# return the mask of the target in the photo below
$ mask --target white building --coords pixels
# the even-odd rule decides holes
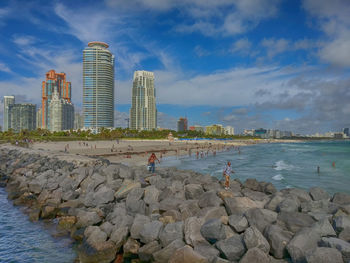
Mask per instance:
[[[135,71],[133,79],[132,98],[132,105],[130,111],[130,128],[137,130],[151,130],[156,129],[157,125],[157,120],[156,97],[154,83],[154,73],[146,71]]]
[[[74,128],[74,107],[71,103],[64,99],[60,99],[57,93],[54,93],[53,97],[49,105],[50,125],[50,131],[56,131],[69,130]]]
[[[226,126],[224,130],[225,135],[234,135],[234,127],[230,126]]]
[[[15,102],[15,97],[13,96],[4,96],[4,103],[3,120],[3,131],[8,131],[9,127],[10,129],[9,120],[9,106],[14,104]]]

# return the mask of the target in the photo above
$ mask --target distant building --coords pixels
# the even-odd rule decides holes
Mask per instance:
[[[342,132],[338,132],[334,133],[333,137],[336,139],[343,139],[344,137],[344,133]]]
[[[49,107],[49,111],[50,121],[49,130],[54,132],[55,131],[69,130],[74,128],[74,107],[71,103],[64,99],[60,98],[57,92],[55,92],[50,102]]]
[[[228,126],[226,126],[224,130],[225,135],[234,135],[234,127]]]
[[[248,136],[254,136],[254,132],[255,130],[254,129],[248,130],[250,129],[245,129],[243,133],[243,135]]]
[[[52,130],[50,126],[51,122],[51,119],[49,106],[55,92],[58,94],[59,99],[63,99],[70,103],[71,103],[71,83],[66,80],[66,73],[56,73],[55,70],[51,70],[46,73],[46,80],[42,82],[42,96],[41,117],[42,119],[40,123],[40,127],[45,129]]]
[[[255,129],[254,132],[254,136],[260,137],[264,137],[266,135],[267,131],[266,129],[260,128],[259,129]]]
[[[350,135],[350,133],[349,128],[344,128],[343,131],[344,135],[345,133],[348,138]]]
[[[188,129],[188,122],[187,118],[180,118],[177,122],[177,130],[178,132],[187,131]]]
[[[98,132],[100,128],[114,128],[114,73],[115,57],[108,49],[108,44],[101,42],[95,41],[88,43],[88,47],[85,48],[83,52],[83,106],[84,126],[86,129],[90,129],[94,132]]]
[[[38,128],[42,128],[42,108],[39,108],[37,112],[36,113],[36,127]]]
[[[156,129],[157,125],[157,117],[156,100],[156,96],[154,84],[154,73],[146,71],[135,71],[133,79],[132,98],[132,105],[130,111],[130,128],[134,130],[151,130]]]
[[[189,130],[193,131],[202,132],[204,133],[205,132],[205,128],[203,126],[195,125],[194,126],[190,126],[189,129]]]
[[[10,125],[9,124],[9,106],[14,104],[15,102],[15,97],[13,96],[4,96],[4,102],[3,119],[3,131],[8,131]]]
[[[84,125],[84,121],[83,116],[79,113],[75,113],[74,120],[74,130],[83,129]]]
[[[8,128],[10,128],[14,130],[14,132],[19,132],[22,130],[35,130],[36,128],[36,105],[34,104],[25,103],[23,104],[13,104],[9,106],[9,115],[8,113],[9,119],[9,124],[10,124]]]
[[[225,130],[222,125],[216,124],[210,126],[206,126],[206,130],[205,133],[209,135],[223,135],[225,131]]]

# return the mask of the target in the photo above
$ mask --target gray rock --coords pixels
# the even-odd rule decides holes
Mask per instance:
[[[341,252],[344,262],[349,262],[350,260],[350,243],[340,239],[331,237],[323,237],[322,240],[322,246],[327,247],[334,248]]]
[[[300,203],[297,197],[296,197],[292,195],[283,200],[282,202],[278,204],[277,208],[277,212],[297,212],[299,211]]]
[[[252,248],[257,247],[267,254],[268,254],[270,250],[270,246],[268,242],[262,234],[255,226],[251,226],[244,232],[243,237],[247,250]]]
[[[98,227],[93,228],[95,229],[89,231],[88,228],[85,230],[84,235],[89,234],[87,237],[87,242],[92,245],[95,244],[101,243],[107,240],[107,234]],[[89,233],[86,233],[87,232]]]
[[[116,199],[122,199],[126,197],[130,193],[132,189],[137,188],[141,188],[141,184],[138,182],[131,181],[127,180],[124,180],[124,181],[120,188],[116,191],[114,195],[115,195]]]
[[[178,249],[184,246],[185,246],[185,244],[182,240],[178,239],[176,240],[175,240],[167,246],[164,248],[152,254],[155,261],[156,262],[163,263],[168,262],[171,257],[175,252]]]
[[[242,190],[242,194],[247,197],[253,200],[254,201],[263,202],[265,206],[265,204],[270,200],[270,197],[264,193],[258,191],[254,191],[250,189],[246,188]]]
[[[153,258],[152,254],[160,250],[161,250],[161,248],[160,244],[156,241],[153,241],[141,247],[138,251],[138,255],[141,261],[144,262],[148,262],[153,260]]]
[[[113,212],[108,214],[107,216],[107,220],[114,224],[116,228],[126,227],[125,226],[131,227],[131,226],[133,222],[133,217],[129,215],[127,215],[127,210],[126,212],[125,206],[122,205],[124,204],[116,204],[113,210]]]
[[[158,189],[154,186],[153,185],[145,188],[144,193],[144,200],[146,204],[158,203],[159,199],[159,195],[160,193]]]
[[[226,210],[229,215],[235,214],[240,215],[244,214],[246,211],[252,208],[257,208],[259,207],[258,204],[249,198],[245,197],[237,197],[233,198],[227,197],[228,198],[224,198],[224,203]]]
[[[254,263],[252,262],[259,263],[270,263],[270,259],[269,259],[268,255],[258,248],[256,247],[249,249],[239,262],[240,263]]]
[[[276,192],[278,193],[275,193],[268,203],[263,207],[266,209],[268,209],[273,211],[277,211],[277,207],[279,204],[280,203],[284,200],[284,198],[281,192]]]
[[[347,242],[350,242],[350,228],[346,228],[340,232],[339,237],[341,239]]]
[[[323,212],[309,212],[306,214],[309,214],[314,220],[319,221],[325,218],[329,220],[332,220],[333,215],[332,214],[328,214]]]
[[[193,248],[187,245],[184,246],[176,250],[174,254],[173,254],[168,262],[171,263],[208,263],[208,260],[204,257],[195,251],[194,252]]]
[[[245,217],[246,217],[248,221],[250,226],[254,226],[258,228],[260,232],[263,232],[265,227],[276,222],[277,217],[277,213],[267,209],[253,208],[249,210],[245,213]]]
[[[275,194],[277,191],[275,187],[272,183],[267,183],[265,186],[263,191],[267,194]]]
[[[93,198],[94,198],[94,202],[95,206],[100,206],[98,205],[106,204],[113,201],[114,199],[114,191],[108,187],[104,186],[102,186],[102,187],[98,189],[98,191],[94,193]]]
[[[311,187],[309,191],[310,195],[314,201],[325,200],[330,200],[330,195],[324,190],[318,187]]]
[[[95,212],[91,212],[80,210],[77,214],[77,224],[76,222],[77,227],[85,227],[96,224],[102,221],[101,217]]]
[[[278,219],[278,223],[284,226],[290,231],[295,233],[304,227],[309,227],[315,222],[311,216],[306,214],[294,212],[280,212],[277,218]]]
[[[314,231],[310,228],[304,228],[298,232],[287,245],[287,248],[288,252],[292,259],[292,261],[297,263],[301,262],[305,262],[305,260],[306,252],[311,249],[315,249],[317,247],[318,243],[320,240],[320,235]]]
[[[133,200],[131,201],[137,201],[141,199],[142,199],[142,198],[144,194],[144,189],[142,188],[133,188],[127,195],[126,202]]]
[[[225,257],[227,259],[231,261],[239,260],[242,257],[246,250],[242,239],[240,235],[235,235],[227,239],[223,240],[222,240],[216,243],[216,246],[219,250]]]
[[[126,242],[123,246],[123,251],[124,255],[130,255],[134,254],[135,255],[137,254],[140,247],[140,243],[136,240],[132,238],[129,237]]]
[[[200,231],[201,227],[204,222],[204,220],[200,218],[192,217],[185,219],[184,229],[185,239],[186,243],[194,247],[203,244],[209,244],[206,240],[202,235]]]
[[[344,216],[339,216],[334,218],[333,221],[333,225],[335,229],[338,233],[342,231],[347,228],[349,228],[350,230],[350,217],[348,216],[346,216],[342,215]]]
[[[159,237],[160,242],[163,247],[165,247],[175,240],[178,239],[182,240],[183,238],[184,226],[183,222],[178,222],[174,223],[171,223],[166,225],[161,231]]]
[[[350,204],[350,196],[349,194],[341,193],[335,193],[333,197],[332,202],[340,205],[346,205]]]
[[[227,260],[220,257],[216,257],[213,262],[214,263],[229,263],[231,262]]]
[[[217,241],[225,239],[226,237],[223,227],[223,225],[220,219],[210,219],[203,224],[200,230],[200,231],[202,235],[206,240],[212,244],[216,243]]]
[[[140,233],[143,228],[145,224],[150,223],[150,218],[146,216],[138,214],[136,215],[130,230],[131,237],[135,239],[140,239]]]
[[[305,202],[301,204],[301,211],[305,213],[306,212],[316,212],[329,213],[333,213],[333,212],[338,209],[336,208],[331,207],[334,205],[327,200],[321,200],[317,201],[313,201]]]
[[[302,189],[296,188],[287,188],[280,191],[285,195],[293,195],[297,197],[301,203],[304,202],[312,201],[312,200],[308,192]]]
[[[107,234],[108,238],[112,232],[113,229],[113,225],[109,222],[107,221],[103,223],[103,225],[102,223],[100,227],[102,231],[103,231]]]
[[[308,263],[330,263],[328,262],[337,263],[343,263],[343,260],[342,255],[337,249],[324,247],[318,247],[308,252],[306,256],[306,259]]]
[[[208,259],[209,262],[213,262],[217,257],[219,257],[220,252],[215,248],[212,246],[208,244],[206,244],[202,243],[204,244],[199,244],[195,246],[194,247],[194,251],[198,252],[201,255]]]
[[[126,202],[126,209],[128,213],[132,215],[139,214],[145,214],[146,212],[146,205],[144,201],[142,200],[127,199]]]
[[[245,216],[241,215],[231,215],[230,217],[229,215],[228,221],[229,225],[233,227],[236,232],[240,233],[244,231],[248,228],[249,225],[247,220]]]
[[[145,243],[149,243],[153,241],[158,239],[159,234],[163,226],[163,223],[159,221],[153,221],[149,223],[146,223],[140,233],[140,238],[141,242]]]
[[[166,198],[160,202],[159,208],[161,211],[176,210],[178,209],[179,205],[183,203],[183,200],[175,198]]]
[[[155,186],[156,188],[160,190],[164,190],[168,185],[168,184],[167,180],[158,175],[154,176],[149,177],[149,182],[150,184]]]
[[[118,250],[123,246],[127,239],[129,232],[129,228],[127,227],[121,227],[123,228],[114,229],[111,234],[110,239],[110,240],[114,242]]]
[[[212,219],[219,219],[223,216],[227,216],[227,213],[224,207],[220,206],[221,207],[206,207],[202,209],[198,212],[197,217],[203,218],[205,222],[206,221]]]
[[[209,191],[204,193],[199,197],[199,199],[198,204],[201,208],[213,206],[213,207],[217,207],[223,204],[223,203],[222,199],[217,196],[216,191]]]
[[[134,176],[134,174],[133,170],[129,167],[125,165],[120,165],[119,170],[119,177],[122,178],[126,179],[130,179],[132,180]]]
[[[281,259],[287,256],[287,253],[286,246],[292,238],[293,237],[293,233],[288,231],[283,230],[280,226],[276,225],[270,225],[265,228],[264,234],[266,238],[270,245],[270,252],[275,258],[280,259]]]
[[[28,183],[28,185],[29,191],[35,194],[40,194],[43,188],[43,187],[42,183],[37,180],[34,180]]]
[[[204,192],[203,188],[201,184],[189,184],[185,186],[185,195],[186,199],[199,199],[200,197]]]
[[[320,236],[336,236],[336,234],[332,226],[328,220],[329,219],[325,218],[317,222],[312,225],[313,230],[317,232]]]
[[[181,213],[181,217],[183,221],[184,220],[190,217],[195,216],[196,216],[200,209],[198,205],[198,200],[186,200],[181,204],[179,205],[179,209]]]
[[[114,259],[117,252],[117,250],[116,246],[114,242],[110,241],[95,243],[92,245],[87,242],[84,239],[83,242],[78,248],[78,250],[79,262],[84,263],[92,263],[96,262],[103,263],[109,263]]]
[[[255,179],[247,179],[243,185],[246,188],[250,189],[254,191],[258,191],[260,187],[259,186],[259,182]]]

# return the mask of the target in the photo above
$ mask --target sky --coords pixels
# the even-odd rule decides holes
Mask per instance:
[[[93,0],[58,1],[0,0],[0,96],[15,95],[17,102],[28,102],[40,104],[41,83],[45,78],[45,73],[51,69],[66,73],[68,81],[72,82],[72,100],[78,111],[82,106],[82,51],[90,41],[103,41],[109,44],[109,48],[116,58],[115,77],[115,125],[125,127],[131,101],[132,76],[135,70],[154,71],[159,127],[176,129],[176,122],[179,117],[187,117],[190,125],[220,124],[233,126],[238,133],[245,129],[260,128],[287,130],[303,134],[332,131],[337,131],[350,126],[350,0],[200,0]],[[1,101],[0,120],[2,124],[3,105]]]

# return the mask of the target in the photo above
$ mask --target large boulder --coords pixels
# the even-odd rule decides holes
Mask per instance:
[[[299,231],[301,228],[306,227],[310,227],[315,221],[310,215],[302,213],[294,212],[281,212],[280,214],[279,212],[277,219],[279,224],[285,227],[290,231],[295,233]]]
[[[194,217],[190,217],[185,220],[184,227],[185,240],[187,244],[193,246],[193,247],[202,244],[209,244],[206,240],[202,235],[200,231],[201,227],[204,222],[204,220],[200,218]]]
[[[209,262],[213,262],[220,254],[220,253],[216,248],[209,244],[206,244],[202,243],[204,244],[199,244],[195,246],[194,247],[194,251],[195,251],[201,255],[208,259]]]
[[[200,197],[204,192],[203,188],[201,184],[189,184],[185,186],[185,195],[186,199],[199,199]]]
[[[223,240],[222,240],[216,243],[216,246],[219,250],[225,257],[227,259],[230,261],[236,261],[240,259],[244,254],[246,250],[245,247],[244,243],[241,236],[237,235],[235,235],[227,239]]]
[[[332,202],[340,205],[346,205],[350,204],[350,195],[345,193],[335,193],[333,197]]]
[[[270,250],[270,246],[268,242],[262,234],[255,226],[250,226],[244,233],[243,238],[247,249],[250,249],[256,247],[260,249],[265,253],[268,254]]]
[[[336,236],[336,232],[334,230],[332,226],[327,218],[323,218],[325,219],[322,219],[317,222],[316,222],[312,225],[312,229],[317,232],[320,236]]]
[[[280,259],[281,259],[287,256],[287,253],[286,246],[292,238],[293,237],[293,233],[288,231],[283,230],[280,226],[276,225],[270,225],[265,228],[264,234],[266,238],[270,245],[270,252],[275,258]]]
[[[277,212],[297,212],[299,211],[300,203],[297,197],[292,195],[291,195],[287,197],[282,201],[282,202],[278,204],[277,208]]]
[[[77,227],[86,227],[88,226],[97,224],[101,222],[102,220],[100,216],[99,216],[97,212],[80,210],[77,214],[77,224],[76,222]]]
[[[126,241],[129,234],[129,228],[127,227],[122,227],[120,228],[114,229],[111,234],[110,239],[112,241],[116,244],[117,249],[119,252],[119,249],[123,246]]]
[[[233,228],[236,232],[240,233],[244,231],[248,228],[249,225],[247,220],[245,216],[243,215],[232,215],[228,217],[228,221],[229,225],[233,227]]]
[[[100,206],[98,205],[106,204],[113,201],[114,199],[114,191],[108,187],[106,186],[101,186],[93,195],[93,202],[95,206]]]
[[[115,206],[114,205],[113,212],[108,214],[106,219],[110,222],[116,226],[116,228],[120,228],[126,226],[131,227],[131,226],[133,222],[133,217],[129,215],[127,215],[127,210],[126,212],[125,204],[121,203],[117,203]]]
[[[145,246],[140,247],[138,251],[138,255],[141,261],[144,262],[148,262],[153,260],[153,258],[152,254],[160,250],[161,250],[161,246],[157,241],[153,241],[149,243],[144,245]]]
[[[172,257],[176,250],[184,246],[185,246],[185,244],[182,240],[178,239],[176,240],[175,240],[167,246],[160,250],[152,254],[155,262],[163,263],[168,262],[171,257]]]
[[[340,239],[331,237],[323,237],[322,240],[322,246],[327,247],[334,248],[340,251],[343,257],[344,262],[349,262],[350,260],[350,243]]]
[[[263,232],[265,227],[276,222],[277,217],[277,213],[267,209],[254,208],[247,211],[246,210],[245,217],[246,217],[248,221],[250,226],[254,226],[258,228],[260,232]]]
[[[118,200],[121,199],[125,198],[130,193],[132,189],[137,188],[141,188],[141,184],[138,182],[131,181],[127,180],[124,180],[124,181],[120,188],[116,191],[114,195]]]
[[[130,237],[129,237],[126,242],[123,246],[123,251],[124,255],[136,255],[138,252],[140,247],[140,243],[136,240]]]
[[[181,204],[179,205],[179,209],[181,213],[181,217],[183,221],[184,220],[189,217],[196,216],[200,210],[199,206],[198,205],[198,200],[186,200]]]
[[[206,221],[212,219],[218,219],[222,217],[223,216],[227,216],[227,214],[226,209],[222,206],[218,206],[220,207],[206,207],[202,209],[198,212],[197,217],[203,218]]]
[[[267,254],[263,251],[260,249],[256,247],[248,249],[247,253],[245,254],[239,262],[240,263],[270,263],[270,260]]]
[[[345,241],[350,242],[350,228],[345,228],[344,230],[339,233],[339,238]]]
[[[153,241],[158,239],[159,235],[160,232],[163,226],[163,223],[159,221],[153,221],[149,223],[146,223],[140,233],[140,238],[141,242],[145,243],[149,243]]]
[[[342,216],[335,217],[333,220],[333,225],[335,229],[338,233],[342,231],[347,228],[350,229],[350,216],[346,216],[342,215]]]
[[[285,195],[293,195],[297,197],[301,203],[304,202],[312,201],[312,200],[308,192],[302,189],[296,188],[287,188],[280,191]]]
[[[204,223],[201,228],[200,231],[203,237],[209,242],[213,244],[220,240],[222,240],[226,238],[226,235],[224,230],[223,225],[220,219],[211,219]]]
[[[105,232],[107,235],[109,237],[113,230],[113,225],[109,222],[107,221],[105,222],[100,225],[101,230]]]
[[[160,192],[155,186],[151,185],[151,186],[146,187],[144,191],[144,200],[146,204],[157,203],[159,200],[159,196]]]
[[[183,222],[178,222],[174,223],[171,223],[166,225],[161,231],[159,237],[160,242],[163,247],[165,247],[171,243],[173,241],[177,239],[183,239],[184,226]]]
[[[224,203],[226,210],[229,215],[235,214],[240,215],[244,214],[246,211],[252,208],[257,208],[260,206],[248,197],[235,197],[233,198],[224,198]]]
[[[169,263],[208,263],[208,260],[204,257],[193,250],[193,248],[187,245],[185,245],[185,246],[178,249],[175,252],[171,257],[169,261]]]
[[[328,262],[337,263],[343,263],[343,260],[342,255],[337,249],[324,247],[318,247],[308,252],[306,256],[306,259],[308,263],[330,263]]]
[[[292,261],[297,263],[301,262],[305,262],[305,257],[308,250],[314,249],[317,247],[318,243],[321,239],[319,234],[311,228],[304,228],[297,233],[295,235],[287,245],[287,250],[292,259]]]
[[[243,185],[246,188],[250,189],[254,191],[259,191],[259,182],[255,179],[247,179]]]
[[[140,233],[142,230],[145,224],[150,223],[150,218],[146,216],[138,214],[137,214],[134,219],[133,223],[130,230],[130,234],[132,238],[136,239],[140,239]]]
[[[108,241],[102,242],[91,244],[90,245],[87,241],[83,241],[83,242],[78,248],[78,253],[79,259],[81,263],[97,263],[95,262],[104,263],[110,263],[115,257],[117,252],[117,248],[113,241]]]
[[[277,207],[284,199],[284,197],[282,193],[280,192],[278,192],[274,194],[268,203],[265,204],[264,208],[267,209],[274,211],[278,210],[277,209]]]
[[[222,199],[217,196],[216,191],[210,191],[203,193],[199,198],[198,204],[201,208],[210,206],[217,207],[224,203],[223,202]]]
[[[328,200],[330,199],[330,195],[324,190],[322,188],[316,187],[311,187],[309,191],[310,195],[314,201],[324,200]]]

